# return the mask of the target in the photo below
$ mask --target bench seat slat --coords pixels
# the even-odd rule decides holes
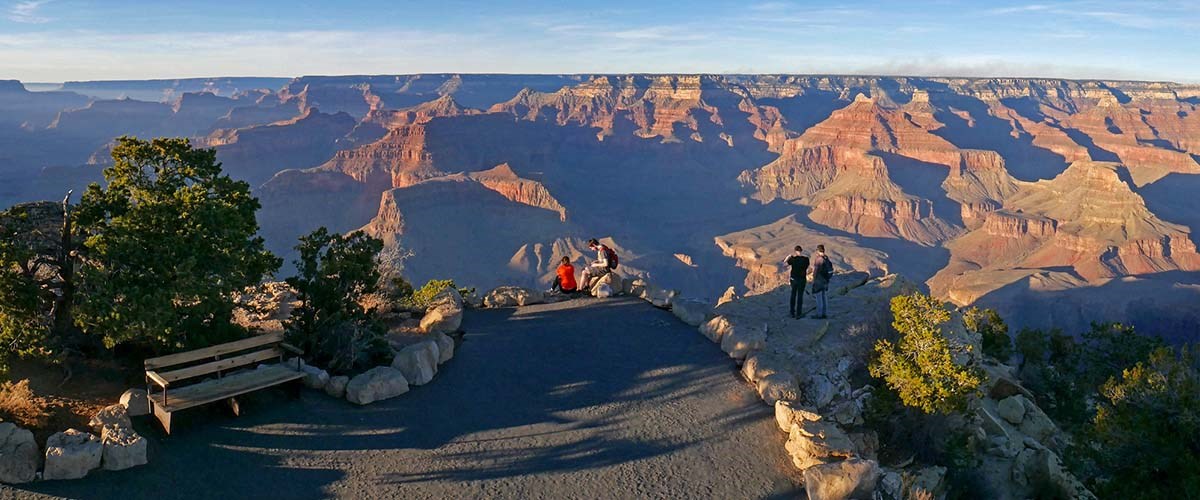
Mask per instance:
[[[160,377],[169,382],[192,378],[232,369],[254,363],[280,357],[284,352],[276,347],[264,350],[256,351],[225,359],[220,360],[171,371],[157,373]]]
[[[261,368],[228,376],[221,379],[208,381],[168,391],[167,404],[163,405],[159,397],[155,396],[150,397],[153,404],[169,412],[173,412],[221,400],[299,379],[304,377],[304,373],[283,365],[267,365]]]
[[[284,333],[272,333],[255,336],[232,342],[212,346],[198,350],[183,352],[144,360],[144,366],[147,371],[202,360],[211,359],[218,356],[284,341]]]

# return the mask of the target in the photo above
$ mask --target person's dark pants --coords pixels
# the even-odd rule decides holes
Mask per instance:
[[[577,290],[573,289],[563,289],[561,282],[562,282],[561,278],[556,276],[554,279],[551,290],[564,293],[573,293]]]
[[[806,280],[799,280],[791,279],[790,311],[790,316],[794,317],[803,314],[803,296],[806,286]]]

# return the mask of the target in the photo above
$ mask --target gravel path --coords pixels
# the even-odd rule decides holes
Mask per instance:
[[[17,489],[0,489],[0,497],[27,496],[33,493],[80,498],[318,498],[331,496],[357,498],[791,498],[802,494],[797,475],[788,462],[771,411],[736,374],[734,363],[700,335],[668,314],[635,299],[589,299],[513,310],[468,311],[463,328],[467,332],[454,359],[444,365],[434,381],[399,398],[361,408],[307,389],[299,400],[289,399],[284,391],[266,391],[244,402],[242,418],[227,417],[217,408],[202,410],[177,423],[177,435],[165,437],[145,420],[137,425],[151,438],[151,465],[123,472],[95,472],[85,480],[36,483]]]

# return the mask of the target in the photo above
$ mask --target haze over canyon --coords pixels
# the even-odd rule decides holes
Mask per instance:
[[[782,261],[794,245],[826,244],[838,269],[903,274],[949,302],[992,306],[1014,325],[1080,329],[1090,321],[1119,320],[1175,341],[1191,337],[1200,322],[1200,152],[1200,86],[1158,82],[794,75],[529,75],[427,74],[79,82],[32,91],[18,81],[0,82],[0,206],[40,199],[61,199],[65,192],[99,180],[114,136],[188,136],[196,145],[215,148],[227,174],[250,183],[263,206],[258,218],[271,250],[292,260],[297,237],[321,225],[337,231],[365,230],[387,242],[386,259],[414,283],[441,276],[482,288],[511,283],[546,287],[562,255],[583,262],[587,237],[606,238],[621,254],[621,272],[711,298],[733,285],[748,293],[767,291],[786,281]]]

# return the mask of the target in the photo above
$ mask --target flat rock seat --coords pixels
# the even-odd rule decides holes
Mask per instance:
[[[230,400],[237,413],[236,396],[302,379],[306,374],[300,370],[298,357],[294,363],[283,363],[285,356],[302,354],[300,350],[283,342],[282,333],[255,336],[237,341],[145,360],[149,409],[162,424],[167,433],[171,433],[171,416],[174,412],[222,400]],[[160,387],[161,391],[153,391],[154,386]],[[260,364],[269,361],[278,361],[271,364]]]

